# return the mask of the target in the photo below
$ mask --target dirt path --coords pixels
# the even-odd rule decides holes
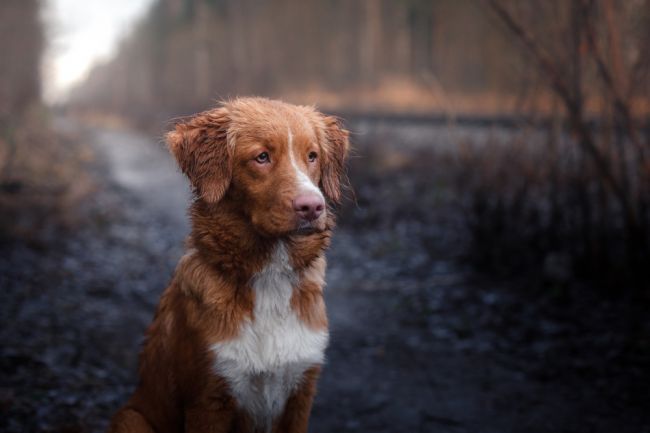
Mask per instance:
[[[431,247],[441,236],[441,227],[406,216],[384,228],[342,219],[328,256],[330,265],[326,294],[331,325],[331,343],[312,417],[310,432],[596,432],[650,432],[650,420],[638,390],[628,383],[647,379],[645,372],[619,372],[616,355],[601,354],[602,345],[585,346],[600,356],[611,356],[611,362],[574,366],[572,361],[582,361],[569,350],[577,342],[565,336],[578,332],[570,318],[546,316],[543,305],[530,305],[502,286],[477,282],[445,255],[444,244]],[[2,263],[3,278],[2,311],[2,380],[0,407],[5,414],[0,424],[4,431],[102,431],[110,415],[132,389],[141,335],[182,251],[182,242],[188,230],[185,214],[189,189],[161,143],[131,131],[84,126],[61,119],[60,129],[83,129],[97,155],[96,176],[102,186],[87,205],[88,223],[63,239],[60,250],[35,251],[17,246]],[[603,337],[602,330],[589,328],[590,335],[580,334],[580,338]],[[583,347],[573,348],[589,359],[593,356]]]

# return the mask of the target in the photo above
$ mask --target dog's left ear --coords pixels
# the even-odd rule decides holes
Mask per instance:
[[[325,145],[325,158],[322,159],[322,168],[321,186],[327,198],[333,202],[338,204],[341,200],[341,179],[344,173],[344,166],[347,156],[349,148],[349,132],[342,127],[338,119],[332,116],[326,116],[324,119],[326,144]]]
[[[228,143],[228,128],[230,121],[229,114],[226,108],[222,107],[198,114],[185,123],[180,123],[175,126],[175,130],[168,133],[166,139],[169,149],[176,159],[181,170],[189,179],[198,198],[210,203],[216,203],[224,196],[230,184],[232,173],[232,162],[234,150]]]

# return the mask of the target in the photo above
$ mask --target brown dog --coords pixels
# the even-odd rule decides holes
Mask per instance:
[[[140,356],[140,382],[129,402],[113,417],[110,432],[305,432],[328,337],[326,312],[322,294],[326,262],[324,256],[334,222],[325,202],[337,203],[340,198],[340,179],[349,144],[348,135],[333,117],[326,117],[311,108],[258,98],[241,98],[205,112],[177,126],[167,137],[169,148],[194,187],[195,199],[191,207],[192,228],[186,255],[181,259],[172,281],[163,294]]]

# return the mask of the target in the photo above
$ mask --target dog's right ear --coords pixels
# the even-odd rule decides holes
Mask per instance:
[[[215,203],[222,199],[229,187],[232,175],[232,162],[234,150],[228,143],[228,128],[230,121],[229,114],[226,108],[222,107],[198,114],[186,122],[177,124],[174,131],[169,132],[166,136],[167,145],[177,161],[180,168],[190,181],[197,197],[209,203]]]

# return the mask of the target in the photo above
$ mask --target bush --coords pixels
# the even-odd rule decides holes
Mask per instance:
[[[533,134],[480,145],[469,143],[462,145],[459,153],[455,186],[472,242],[470,258],[481,267],[506,273],[533,273],[552,283],[566,283],[575,277],[592,280],[608,285],[625,284],[647,284],[648,278],[647,260],[650,246],[649,232],[648,197],[630,194],[639,217],[634,227],[630,227],[625,212],[615,194],[602,180],[601,174],[570,137],[563,133],[538,131]],[[610,163],[621,163],[610,154]]]

